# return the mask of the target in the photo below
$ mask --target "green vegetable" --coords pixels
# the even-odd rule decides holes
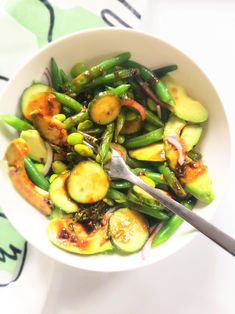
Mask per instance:
[[[149,132],[156,130],[156,126],[150,123],[146,123],[146,121],[143,126],[146,131]]]
[[[159,173],[151,171],[145,168],[134,168],[136,169],[131,169],[131,171],[137,175],[144,175],[148,177],[153,180],[156,184],[167,184],[165,180],[163,175]]]
[[[100,125],[104,125],[108,124],[113,121],[118,117],[121,108],[120,101],[119,97],[118,97],[111,92],[107,91],[99,94],[89,103],[89,113],[92,120],[96,123]]]
[[[178,69],[178,66],[175,64],[170,65],[166,66],[153,70],[154,75],[158,77],[159,78],[164,76],[170,72],[174,71]]]
[[[102,138],[102,141],[99,147],[98,154],[99,154],[101,159],[101,163],[104,162],[105,159],[108,153],[110,146],[111,141],[112,141],[114,130],[114,123],[111,123],[107,125]]]
[[[67,213],[73,213],[78,211],[79,209],[78,205],[70,199],[67,193],[66,186],[66,181],[69,175],[69,172],[64,172],[66,173],[61,174],[54,179],[50,185],[49,192],[50,199],[53,204],[53,205]]]
[[[67,168],[66,164],[65,164],[61,161],[54,161],[52,164],[52,169],[55,174],[60,174],[66,170]]]
[[[22,131],[26,130],[33,129],[32,125],[30,124],[26,121],[22,120],[16,116],[11,114],[2,114],[4,115],[0,115],[0,120],[1,120],[8,124],[14,128],[18,131]]]
[[[110,187],[113,189],[121,190],[124,189],[128,189],[132,187],[132,184],[130,182],[126,181],[122,180],[124,181],[113,181],[110,183]]]
[[[125,121],[125,115],[124,110],[121,110],[117,118],[115,126],[114,138],[114,142],[117,143],[118,139],[118,137],[124,125]]]
[[[155,114],[148,110],[146,110],[146,120],[150,123],[158,127],[163,127],[164,125],[163,123]]]
[[[115,95],[119,97],[120,97],[126,94],[129,88],[130,88],[130,84],[122,84],[120,85],[115,88],[108,86],[108,90],[112,92]]]
[[[73,146],[77,144],[81,144],[83,142],[84,136],[80,133],[72,133],[68,135],[67,140],[67,141],[69,145],[73,145]]]
[[[121,135],[119,135],[117,139],[117,143],[119,144],[123,144],[125,141],[125,137]]]
[[[186,193],[178,179],[175,175],[173,171],[168,167],[166,163],[164,163],[158,166],[159,173],[163,174],[163,175],[166,181],[171,188],[175,193],[177,196],[181,197],[185,197],[186,195]]]
[[[127,200],[127,198],[125,194],[120,192],[121,191],[116,190],[112,188],[110,188],[107,193],[106,197],[112,200],[113,200],[118,203],[125,203]]]
[[[88,119],[89,117],[89,115],[87,111],[85,112],[81,112],[73,116],[68,117],[64,122],[66,129],[70,129],[74,127],[77,124]]]
[[[131,121],[136,119],[138,115],[136,112],[132,111],[127,111],[125,117],[126,121]]]
[[[120,208],[113,213],[110,218],[109,223],[109,232],[111,239],[111,241],[116,248],[121,251],[127,253],[133,253],[139,251],[143,246],[147,240],[149,235],[148,228],[148,221],[139,213],[135,211],[128,208]],[[135,232],[132,231],[135,230]]]
[[[153,248],[154,247],[161,244],[165,242],[171,237],[184,221],[182,218],[177,215],[174,214],[161,228],[158,232],[154,239],[152,243]],[[195,201],[194,199],[190,199],[188,200],[182,201],[181,204],[190,210],[194,207]]]
[[[129,61],[125,64],[129,67],[133,67],[139,69],[140,73],[140,74],[144,80],[148,82],[152,85],[156,95],[160,98],[159,99],[165,103],[169,104],[170,106],[174,106],[175,104],[174,100],[168,90],[164,83],[155,76],[153,72],[146,67],[134,61]]]
[[[163,137],[163,133],[164,129],[162,128],[160,128],[156,130],[139,136],[130,138],[131,139],[126,140],[124,144],[126,148],[137,148],[149,145],[150,144],[160,141]]]
[[[26,171],[29,177],[32,181],[35,184],[44,190],[48,191],[50,183],[49,185],[49,183],[42,174],[38,171],[36,167],[32,161],[29,157],[25,157],[24,159],[24,163]]]
[[[81,111],[83,107],[80,103],[73,98],[65,94],[57,92],[52,92],[53,96],[54,94],[56,98],[62,105],[64,105],[69,108],[78,113],[81,112]]]
[[[187,153],[188,157],[192,159],[194,161],[201,161],[202,157],[201,153],[199,153],[193,150],[192,150],[188,152]]]
[[[135,76],[138,75],[139,71],[136,69],[129,68],[131,69],[127,69],[121,70],[117,72],[105,75],[97,78],[92,81],[84,86],[73,86],[73,91],[79,94],[80,93],[87,90],[94,88],[101,85],[105,85],[116,82],[119,82],[120,80],[130,78]]]
[[[84,157],[91,157],[93,154],[93,150],[91,148],[84,144],[77,144],[74,146],[74,150],[80,155]]]
[[[102,75],[106,70],[110,69],[110,68],[121,64],[125,62],[130,58],[130,52],[126,52],[111,58],[103,61],[97,65],[94,66],[90,68],[90,69],[83,72],[73,79],[72,83],[77,86],[83,86],[87,84],[95,78]]]
[[[90,120],[86,120],[84,121],[79,123],[77,127],[77,131],[85,131],[89,129],[93,126],[93,122]]]
[[[77,63],[71,68],[70,73],[73,78],[75,78],[76,77],[87,70],[87,68],[85,64],[83,63]]]
[[[35,166],[38,171],[38,172],[43,173],[44,167],[44,165],[39,163],[34,163]]]
[[[107,175],[103,169],[100,165],[92,161],[83,161],[78,163],[73,169],[67,181],[67,189],[69,194],[71,198],[77,202],[84,204],[92,204],[97,202],[103,199],[106,195],[108,191],[109,187],[109,180]]]
[[[55,90],[59,91],[63,83],[61,76],[61,74],[58,66],[54,58],[51,58],[50,67],[51,77],[53,86],[55,89]]]

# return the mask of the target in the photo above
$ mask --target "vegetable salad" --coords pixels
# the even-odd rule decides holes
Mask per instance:
[[[5,157],[8,163],[9,175],[15,188],[36,208],[49,218],[46,232],[49,240],[61,249],[78,254],[94,254],[104,252],[123,254],[132,253],[159,245],[167,241],[182,223],[183,219],[171,213],[155,199],[140,188],[124,180],[115,180],[109,177],[105,168],[112,156],[110,148],[115,149],[127,163],[132,172],[152,187],[159,189],[169,197],[175,199],[191,211],[198,200],[208,205],[214,198],[212,186],[206,165],[202,162],[202,157],[196,148],[202,133],[202,123],[208,120],[208,112],[200,102],[191,98],[183,87],[169,73],[177,70],[177,65],[169,65],[153,70],[131,59],[130,52],[124,52],[89,68],[83,63],[77,63],[71,69],[70,73],[65,73],[59,66],[53,57],[50,62],[50,69],[46,69],[44,74],[47,79],[47,84],[35,81],[23,91],[20,102],[22,118],[9,114],[1,115],[0,119],[17,130],[20,136],[11,142],[6,150]]]

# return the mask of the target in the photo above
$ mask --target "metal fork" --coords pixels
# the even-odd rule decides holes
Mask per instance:
[[[124,179],[138,186],[155,198],[164,206],[169,210],[182,218],[206,236],[228,252],[234,256],[235,256],[235,239],[226,234],[222,231],[193,212],[188,210],[188,209],[176,201],[167,196],[157,189],[154,188],[145,183],[145,182],[131,172],[123,159],[116,150],[112,149],[112,157],[110,162],[106,167],[110,177]]]

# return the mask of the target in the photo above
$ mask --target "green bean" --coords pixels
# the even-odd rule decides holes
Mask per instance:
[[[202,158],[202,154],[193,150],[192,150],[188,152],[187,153],[188,157],[195,161],[200,161]]]
[[[151,132],[146,133],[146,134],[131,138],[125,141],[124,146],[127,148],[137,148],[149,145],[150,144],[160,141],[163,137],[164,128],[160,128]]]
[[[121,79],[126,79],[135,76],[139,73],[138,69],[134,69],[130,68],[131,69],[127,69],[121,70],[117,72],[105,75],[97,78],[92,81],[84,86],[73,86],[72,89],[74,92],[79,93],[93,88],[101,85],[105,85],[119,81]]]
[[[100,134],[104,131],[103,128],[99,127],[96,127],[86,130],[86,133],[91,134],[99,135]]]
[[[146,110],[146,120],[154,125],[155,125],[159,127],[160,127],[164,126],[163,122],[153,113],[149,110]]]
[[[121,135],[119,135],[117,139],[117,143],[119,144],[123,144],[125,141],[125,136]]]
[[[110,183],[110,187],[116,189],[120,190],[124,189],[128,189],[132,187],[132,184],[130,182],[122,180],[123,181],[113,181]]]
[[[152,244],[153,247],[157,246],[167,241],[176,231],[184,221],[183,218],[179,217],[178,215],[174,214],[161,228],[158,232],[153,241]],[[195,199],[188,199],[190,200],[185,200],[181,202],[181,204],[190,210],[193,208],[195,203]]]
[[[123,109],[122,109],[119,114],[116,121],[114,136],[114,142],[117,143],[119,134],[120,134],[121,129],[122,129],[125,122],[125,114]]]
[[[58,91],[63,83],[62,80],[60,71],[58,66],[54,58],[51,58],[50,68],[51,72],[52,86],[53,84],[54,89]]]
[[[71,68],[70,73],[73,78],[75,78],[76,77],[87,70],[87,68],[85,64],[83,63],[77,63]]]
[[[101,159],[101,163],[103,163],[109,151],[111,141],[112,141],[114,130],[114,123],[111,123],[107,125],[103,135],[103,138],[99,148],[98,153]]]
[[[163,174],[164,177],[166,181],[171,188],[175,193],[177,196],[181,197],[185,197],[186,195],[186,193],[178,179],[175,175],[173,171],[168,167],[167,163],[163,163],[157,167],[160,173]]]
[[[70,81],[67,75],[63,70],[64,69],[60,69],[60,74],[62,82],[62,84],[70,83]]]
[[[78,75],[77,77],[73,79],[73,84],[79,86],[83,86],[85,85],[95,78],[102,75],[107,70],[114,66],[119,65],[125,62],[130,58],[130,52],[126,52],[111,58],[103,61],[97,65],[94,66]]]
[[[147,106],[151,111],[156,112],[157,110],[157,105],[152,98],[148,97],[147,100]]]
[[[174,71],[178,69],[178,66],[175,64],[170,65],[166,66],[153,70],[153,72],[158,78],[162,77],[168,73],[169,72],[170,72]]]
[[[137,175],[141,175],[141,174],[146,176],[153,180],[156,184],[167,184],[165,178],[164,180],[164,176],[160,173],[154,172],[145,168],[135,168],[130,170]]]
[[[85,131],[89,129],[93,126],[93,122],[90,120],[86,120],[84,121],[79,123],[77,129],[79,131]]]
[[[52,92],[52,94],[56,96],[56,98],[61,104],[66,106],[78,113],[81,112],[82,108],[83,108],[82,104],[81,104],[73,98],[65,94],[57,92]]]
[[[137,160],[130,157],[129,156],[128,154],[126,157],[126,161],[127,165],[131,167],[132,168],[139,168],[139,167],[141,168],[146,166],[146,162]]]
[[[137,83],[133,81],[131,81],[131,84],[130,82],[134,95],[134,97],[129,97],[132,98],[133,98],[138,102],[144,106],[146,105],[146,97],[145,93],[142,92],[144,91],[142,91]]]
[[[89,115],[88,111],[84,112],[81,112],[73,116],[68,117],[64,122],[66,129],[70,129],[74,127],[77,124],[88,119],[89,119]]]
[[[176,104],[175,103],[172,97],[167,88],[162,81],[157,78],[151,70],[140,64],[134,61],[129,60],[126,64],[129,67],[134,67],[139,69],[140,70],[140,74],[143,79],[148,82],[152,85],[156,95],[158,96],[160,100],[169,105],[173,106]]]
[[[72,110],[68,107],[64,106],[62,106],[61,113],[65,114],[67,118],[68,117],[72,115],[75,114],[74,110]]]
[[[28,122],[21,119],[14,115],[10,114],[2,114],[4,115],[0,115],[0,120],[4,121],[4,122],[13,127],[18,131],[22,131],[26,130],[33,129],[32,125],[28,123]]]
[[[126,113],[125,117],[126,121],[131,121],[136,120],[138,116],[137,112],[131,110],[127,110]]]
[[[146,131],[149,132],[156,130],[156,126],[150,123],[146,122],[145,122],[143,126]]]
[[[106,196],[108,198],[115,201],[115,202],[119,203],[123,203],[127,201],[127,196],[123,193],[119,191],[112,188],[110,188],[107,193]]]
[[[108,90],[112,91],[114,95],[118,96],[119,97],[120,97],[127,93],[128,89],[130,88],[130,84],[122,84],[120,85],[115,88],[108,86]]]
[[[154,208],[151,206],[146,205],[141,201],[138,198],[134,193],[130,192],[128,194],[128,203],[129,207],[134,209],[142,213],[152,217],[156,218],[160,220],[166,220],[170,217],[159,208]]]
[[[35,184],[44,190],[48,191],[50,185],[46,178],[39,172],[32,161],[29,157],[25,157],[24,159],[24,163],[26,171],[29,177],[32,181]]]

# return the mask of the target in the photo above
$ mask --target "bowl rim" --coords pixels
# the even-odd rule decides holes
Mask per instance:
[[[223,112],[226,124],[227,130],[228,139],[227,139],[229,151],[228,158],[227,172],[225,175],[229,176],[231,167],[231,158],[232,160],[231,151],[232,146],[231,137],[231,128],[230,124],[225,107],[221,98],[212,81],[196,62],[182,50],[178,48],[174,45],[155,35],[148,32],[143,31],[139,30],[129,29],[118,27],[113,28],[103,27],[98,28],[94,28],[71,33],[72,34],[65,35],[47,44],[43,47],[39,49],[35,52],[24,62],[15,70],[10,79],[2,90],[0,94],[0,100],[8,90],[20,72],[31,62],[41,54],[45,51],[49,50],[52,47],[65,40],[71,39],[84,34],[105,32],[128,33],[139,34],[152,39],[158,41],[171,49],[176,51],[191,62],[202,74],[207,80],[210,84],[213,91],[218,99],[222,105],[221,109]],[[176,250],[172,250],[169,254],[162,254],[162,256],[156,260],[155,259],[149,260],[142,264],[134,265],[129,267],[125,267],[105,270],[88,267],[82,267],[68,261],[62,260],[57,256],[55,256],[51,253],[36,246],[25,236],[25,240],[31,244],[34,247],[39,250],[46,255],[60,263],[76,268],[89,271],[100,272],[113,272],[126,271],[136,269],[159,262],[165,258],[172,256],[188,245],[199,234],[198,230],[190,236],[188,240],[179,245]],[[217,209],[218,209],[218,203],[216,207],[208,220],[211,221]],[[225,188],[224,186],[221,196],[225,195]],[[4,211],[4,205],[1,204]],[[219,203],[220,202],[222,197],[220,197]]]

